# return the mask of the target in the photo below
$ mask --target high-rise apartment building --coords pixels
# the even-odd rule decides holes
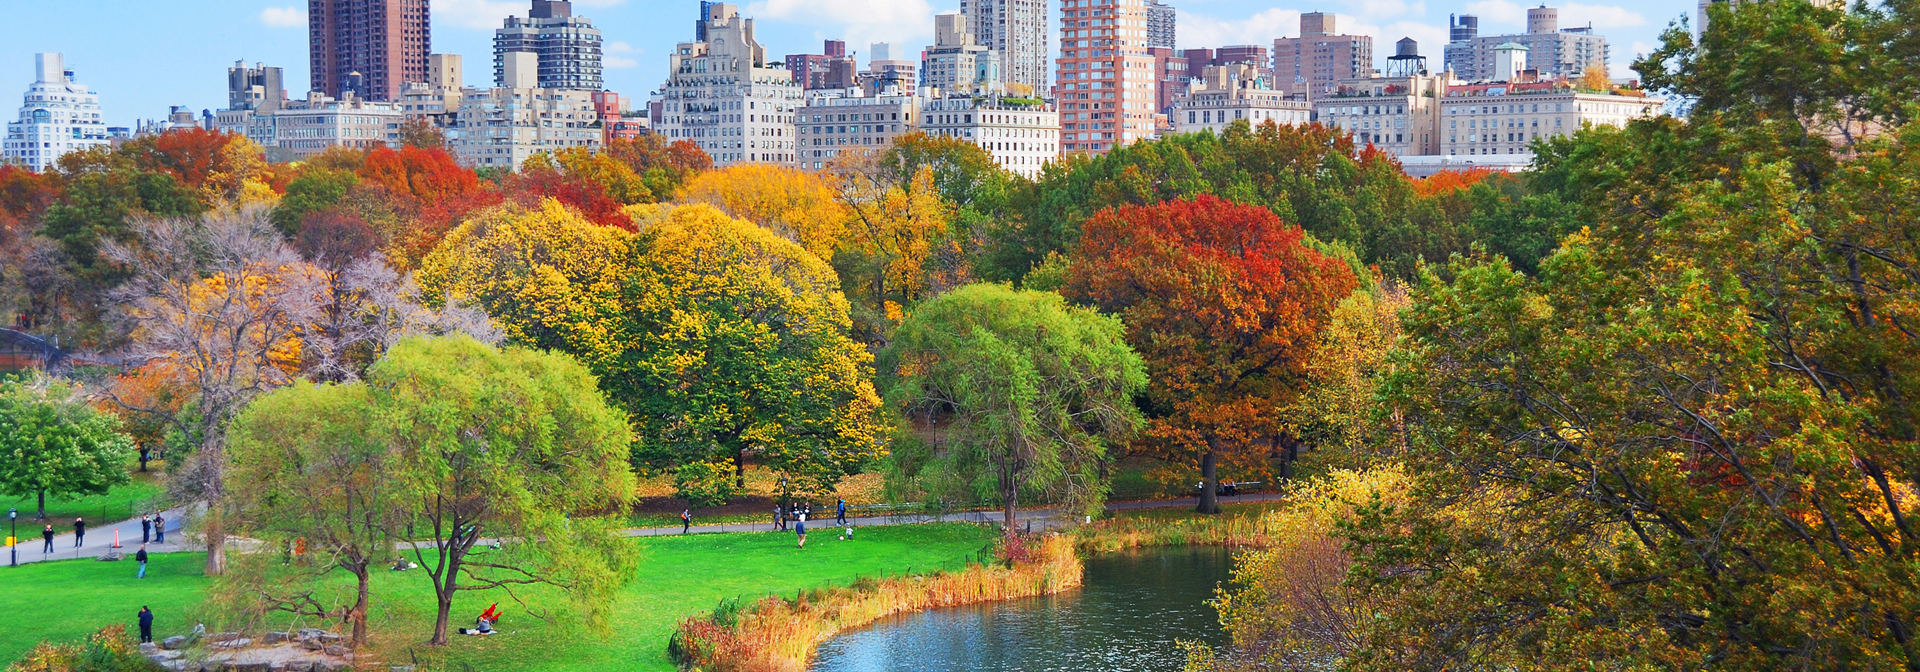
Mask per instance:
[[[845,41],[840,40],[824,40],[823,54],[798,54],[785,56],[785,64],[794,81],[806,90],[829,89],[847,89],[858,85],[858,70],[855,58],[847,53]]]
[[[250,68],[244,61],[238,61],[228,70],[229,110],[249,110],[270,113],[282,107],[287,99],[282,68],[256,64]]]
[[[1272,89],[1262,66],[1246,63],[1229,63],[1222,65],[1209,65],[1204,68],[1197,88],[1175,102],[1169,116],[1173,129],[1183,133],[1211,130],[1217,133],[1224,131],[1228,125],[1244,120],[1254,127],[1270,122],[1282,125],[1303,125],[1312,121],[1313,105],[1307,101],[1288,97],[1284,92]]]
[[[935,88],[944,93],[960,93],[991,92],[1001,90],[1001,80],[999,54],[976,42],[969,28],[967,17],[959,14],[935,15],[936,42],[925,50],[920,73],[920,86]]]
[[[916,86],[918,62],[896,59],[892,43],[873,43],[870,45],[868,70],[860,75],[861,84],[870,96],[882,95],[890,91],[911,91]]]
[[[804,104],[802,88],[785,68],[767,66],[765,50],[755,37],[753,21],[740,16],[736,5],[720,3],[702,3],[705,11],[696,34],[705,38],[678,44],[670,57],[670,77],[657,95],[662,103],[657,132],[669,141],[690,140],[702,148],[719,166],[747,163],[791,164],[796,161],[793,111]]]
[[[954,138],[980,147],[1004,170],[1036,178],[1045,166],[1061,154],[1058,114],[1044,104],[1028,99],[1014,100],[964,96],[924,101],[921,112],[921,131],[931,136]]]
[[[50,168],[59,157],[70,152],[108,144],[110,140],[101,112],[98,96],[83,85],[74,83],[74,72],[65,68],[63,55],[58,53],[36,53],[36,79],[24,96],[17,121],[9,122],[3,149],[6,158],[43,172]]]
[[[1316,99],[1315,109],[1321,122],[1351,132],[1357,145],[1371,145],[1396,157],[1439,155],[1444,142],[1440,130],[1442,100],[1448,91],[1449,83],[1444,76],[1418,72],[1401,76],[1371,77],[1342,80],[1335,95]]]
[[[1103,153],[1119,146],[1155,136],[1155,115],[1157,111],[1156,60],[1147,48],[1147,0],[1062,0],[1062,51],[1059,59],[1056,92],[1057,106],[1062,126],[1061,151],[1068,153]]]
[[[398,101],[406,83],[427,81],[430,47],[429,0],[309,0],[310,55],[313,90],[338,99],[350,90],[363,99],[379,101]]]
[[[1154,60],[1155,98],[1154,112],[1161,114],[1170,114],[1177,100],[1188,93],[1190,87],[1189,81],[1200,74],[1200,69],[1191,65],[1183,52],[1168,48],[1152,47],[1147,51]],[[1172,130],[1170,125],[1163,130]]]
[[[1280,38],[1275,40],[1273,50],[1273,73],[1277,88],[1292,95],[1315,97],[1334,94],[1340,80],[1371,75],[1373,68],[1373,41],[1371,36],[1337,34],[1335,15],[1316,12],[1302,14],[1300,18],[1301,36],[1296,38]]]
[[[601,32],[593,26],[590,18],[574,16],[570,0],[533,0],[529,16],[525,19],[509,16],[495,34],[494,44],[495,86],[505,86],[505,54],[517,52],[534,52],[539,58],[538,84],[539,88],[594,91],[603,89],[603,40]]]
[[[1031,88],[1028,94],[1039,95],[1047,90],[1049,79],[1050,40],[1049,0],[961,0],[961,13],[968,17],[969,29],[979,43],[998,53],[1004,83]]]
[[[1174,7],[1164,4],[1158,0],[1149,0],[1147,5],[1148,27],[1148,48],[1177,49],[1176,12]]]
[[[605,140],[595,98],[599,93],[572,89],[551,89],[537,87],[540,66],[537,56],[528,52],[509,53],[504,67],[506,86],[484,89],[472,88],[463,90],[455,122],[448,133],[448,149],[466,165],[516,170],[532,155],[572,148],[597,149]]]
[[[1542,6],[1528,9],[1527,32],[1519,35],[1478,35],[1478,18],[1468,14],[1456,18],[1450,32],[1453,39],[1445,48],[1444,65],[1465,81],[1495,81],[1501,45],[1516,43],[1527,48],[1529,66],[1544,78],[1569,78],[1584,72],[1589,65],[1606,63],[1611,57],[1607,39],[1594,33],[1591,27],[1560,29],[1557,8]]]
[[[807,105],[799,109],[796,118],[799,164],[803,168],[819,169],[830,165],[836,156],[846,151],[881,151],[889,147],[898,136],[913,132],[919,121],[920,100],[913,92],[900,90],[877,96],[866,96],[858,89],[838,92],[820,91],[808,94]]]

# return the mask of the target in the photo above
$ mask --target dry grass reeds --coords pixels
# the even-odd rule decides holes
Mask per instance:
[[[685,669],[709,672],[804,672],[819,645],[844,630],[858,627],[894,614],[1057,593],[1081,584],[1084,569],[1070,537],[1050,534],[1024,543],[1030,561],[970,565],[963,571],[857,581],[849,587],[813,589],[791,598],[769,596],[751,604],[723,603],[711,614],[683,620],[669,647]]]
[[[1103,553],[1150,547],[1189,546],[1265,547],[1271,544],[1263,515],[1220,515],[1173,519],[1157,518],[1112,518],[1076,529],[1074,536],[1077,548],[1088,553]]]

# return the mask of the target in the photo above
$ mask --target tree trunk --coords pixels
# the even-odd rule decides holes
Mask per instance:
[[[206,576],[218,576],[224,573],[227,565],[225,555],[227,539],[223,532],[215,525],[210,525],[206,533],[207,555],[205,570]]]
[[[1220,510],[1217,498],[1218,479],[1217,474],[1217,466],[1218,440],[1210,436],[1206,439],[1208,446],[1208,451],[1203,455],[1201,460],[1202,486],[1197,511],[1203,514],[1219,514]]]
[[[736,489],[744,491],[745,487],[744,482],[744,460],[746,449],[743,447],[737,451],[735,463],[736,469]]]
[[[364,565],[356,569],[357,587],[357,596],[356,603],[348,614],[352,630],[351,644],[353,648],[358,649],[366,644],[367,632],[367,615],[370,598],[370,586],[369,565]]]
[[[1005,533],[1012,534],[1016,530],[1017,518],[1017,503],[1015,497],[1008,497],[1004,504],[1003,518],[1004,518]]]
[[[43,521],[47,520],[45,511],[46,507],[45,502],[45,489],[37,490],[38,520]]]
[[[444,646],[449,644],[448,632],[452,597],[451,592],[441,593],[437,598],[437,614],[434,632],[430,644],[434,646]]]

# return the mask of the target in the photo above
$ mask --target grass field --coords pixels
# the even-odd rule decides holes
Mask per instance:
[[[376,587],[389,598],[377,606],[374,617],[376,651],[390,662],[408,662],[413,653],[448,670],[570,672],[643,670],[665,672],[675,669],[664,650],[669,636],[682,617],[711,610],[723,599],[789,594],[821,585],[846,585],[859,578],[959,568],[993,539],[992,530],[963,524],[862,528],[854,541],[838,542],[829,529],[817,529],[805,550],[796,550],[792,534],[778,533],[696,535],[637,539],[634,543],[641,562],[633,580],[617,599],[610,638],[602,639],[527,617],[501,595],[465,594],[455,606],[455,620],[464,626],[491,601],[502,601],[506,614],[499,626],[503,634],[487,638],[459,637],[445,651],[433,652],[420,645],[431,632],[431,591],[422,572],[381,572]],[[60,561],[0,570],[6,588],[0,591],[0,661],[13,661],[42,639],[75,640],[108,623],[131,623],[142,603],[155,609],[157,638],[191,630],[209,581],[200,573],[204,559],[199,553],[156,556],[148,580],[136,581],[132,562]]]
[[[48,520],[54,523],[57,530],[71,531],[72,520],[76,517],[85,517],[91,525],[102,525],[126,520],[140,513],[133,510],[135,506],[154,501],[164,493],[156,472],[134,473],[131,483],[114,488],[104,495],[92,495],[61,500],[49,497],[47,503]],[[37,511],[37,499],[32,496],[17,498],[0,497],[0,517],[10,507],[19,510],[23,537],[37,536],[37,532],[29,533],[23,530]]]

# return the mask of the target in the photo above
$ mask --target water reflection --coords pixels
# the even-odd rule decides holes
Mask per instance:
[[[1218,644],[1223,637],[1214,611],[1207,603],[1218,583],[1228,580],[1230,557],[1224,549],[1192,549],[1180,548],[1104,556],[1088,560],[1085,587],[1066,594],[917,613],[888,619],[844,634],[821,647],[813,672],[899,672],[986,671],[1003,672],[1079,671],[1178,672],[1185,660],[1174,644],[1175,639],[1200,640]]]

